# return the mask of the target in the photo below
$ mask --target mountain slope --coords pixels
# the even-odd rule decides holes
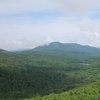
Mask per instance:
[[[31,51],[36,51],[40,52],[47,53],[55,55],[72,56],[70,57],[92,57],[96,56],[96,57],[100,56],[100,49],[99,49],[95,47],[88,46],[84,46],[74,43],[70,43],[66,44],[57,42],[53,42],[49,44],[50,45],[40,46],[35,48]]]
[[[6,50],[0,49],[0,53],[3,52],[8,52]]]
[[[58,94],[55,94],[53,93],[49,95],[43,96],[44,97],[39,96],[32,98],[22,99],[25,100],[100,100],[100,81],[98,81],[93,83],[92,83],[88,85],[83,86],[75,89],[70,90],[70,91]]]

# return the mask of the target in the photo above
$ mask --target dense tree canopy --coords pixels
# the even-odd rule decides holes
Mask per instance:
[[[96,98],[100,98],[99,93],[95,92],[98,94],[92,94],[97,90],[93,90],[93,93],[91,92],[89,96],[85,94],[85,87],[88,87],[88,84],[87,86],[83,86],[85,85],[95,81],[100,80],[100,59],[99,57],[93,58],[85,58],[83,57],[75,58],[64,56],[49,54],[45,53],[35,52],[30,51],[26,52],[12,53],[5,51],[2,50],[0,53],[0,100],[27,100],[27,98],[33,98],[28,100],[66,100],[66,98],[70,98],[68,100],[78,100],[82,96],[84,97],[85,95],[89,97],[86,98],[92,98],[93,96],[93,100],[100,100]],[[80,97],[77,96],[78,92],[79,90],[80,92]],[[90,88],[93,85],[89,85],[89,90]],[[93,84],[99,84],[99,82],[95,83]],[[79,87],[82,87],[82,92],[81,90]],[[87,100],[83,98],[82,100]],[[73,89],[76,88],[75,90]],[[70,92],[65,92],[68,91]]]

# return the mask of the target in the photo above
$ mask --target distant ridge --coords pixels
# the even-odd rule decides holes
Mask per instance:
[[[44,53],[54,54],[58,55],[71,56],[76,57],[74,56],[80,57],[78,56],[82,57],[84,56],[85,57],[92,57],[96,56],[94,57],[100,56],[100,49],[95,47],[89,46],[85,46],[75,43],[63,43],[57,42],[53,42],[47,45],[41,46],[39,46],[31,50],[32,51],[36,51]]]
[[[89,50],[94,51],[92,50],[100,51],[100,49],[98,48],[86,45],[85,46],[75,43],[63,43],[57,42],[53,42],[47,45],[41,46],[39,46],[33,49],[33,50],[40,51],[42,50],[43,51],[48,49],[49,50],[57,49],[65,51],[82,51]]]
[[[92,46],[84,45],[85,46],[75,43],[66,43],[54,42],[49,43],[51,44],[36,47],[36,48],[28,50],[11,51],[9,52],[5,50],[1,49],[0,48],[0,53],[3,54],[8,54],[12,52],[13,54],[13,52],[16,53],[23,53],[21,54],[25,53],[29,54],[38,53],[42,53],[59,56],[74,58],[80,58],[78,57],[84,58],[82,57],[86,58],[95,57],[100,57],[100,49]]]

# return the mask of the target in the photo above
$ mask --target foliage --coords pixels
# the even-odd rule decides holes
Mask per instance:
[[[38,52],[28,51],[17,53],[11,53],[6,51],[0,50],[0,99],[3,100],[21,100],[25,98],[27,99],[28,98],[35,97],[31,99],[34,100],[49,100],[49,96],[50,96],[51,99],[50,100],[60,100],[57,98],[59,98],[58,94],[63,96],[62,92],[69,91],[73,91],[75,90],[70,90],[76,88],[95,81],[98,80],[100,80],[100,67],[99,69],[100,63],[100,58],[82,58],[84,57],[76,58],[68,57],[57,55],[42,53]],[[71,92],[70,95],[72,94]],[[48,96],[49,93],[50,95]],[[65,98],[61,99],[62,100]],[[42,99],[41,97],[42,95]]]
[[[28,98],[30,99],[26,98],[28,99],[22,99],[25,100],[100,100],[100,81],[97,81],[97,82],[87,85],[74,89],[67,92],[62,93],[58,94],[52,94],[41,97],[42,96],[37,96],[33,98]]]

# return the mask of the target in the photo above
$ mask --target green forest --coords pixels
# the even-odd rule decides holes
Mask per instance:
[[[37,95],[37,96],[33,98],[28,98],[30,99],[27,98],[22,100],[100,100],[100,81],[96,81],[98,82],[95,82],[91,84],[87,85],[77,88],[70,90],[70,91],[57,94],[51,93],[53,94],[47,95],[42,97]]]
[[[73,57],[69,54],[70,55],[66,56],[50,53],[46,53],[37,51],[27,50],[29,51],[17,52],[9,52],[4,50],[0,50],[0,100],[100,100],[100,57],[96,56],[95,57],[87,55],[89,57],[81,57],[82,53],[77,57],[78,56]]]

